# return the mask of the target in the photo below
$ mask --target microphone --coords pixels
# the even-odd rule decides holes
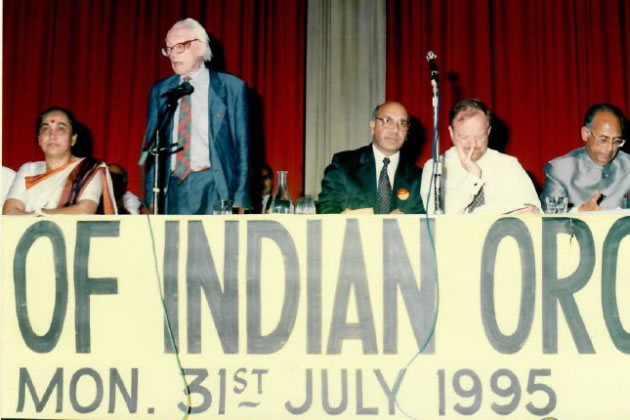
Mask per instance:
[[[188,82],[184,82],[179,85],[163,93],[160,97],[165,97],[173,101],[178,99],[183,96],[190,95],[194,91],[194,87]]]
[[[431,50],[429,50],[426,56],[427,62],[429,63],[431,72],[431,80],[435,80],[437,83],[438,79],[438,69],[436,59],[437,61],[437,55]]]

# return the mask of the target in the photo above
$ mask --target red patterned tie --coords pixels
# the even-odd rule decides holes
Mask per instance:
[[[176,163],[174,173],[180,180],[180,182],[184,180],[191,171],[190,160],[191,128],[191,119],[192,115],[191,104],[191,95],[186,95],[181,98],[179,107],[178,132],[178,145],[183,148],[176,153]],[[190,81],[191,77],[186,77],[182,80],[186,82]]]

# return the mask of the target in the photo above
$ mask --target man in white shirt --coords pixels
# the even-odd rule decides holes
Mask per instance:
[[[516,158],[488,148],[488,140],[491,130],[491,114],[486,105],[476,99],[466,99],[457,103],[450,111],[450,119],[449,132],[453,145],[444,155],[444,167],[442,175],[442,200],[445,214],[520,214],[541,212],[541,205],[533,184],[531,180]],[[421,185],[421,195],[429,214],[434,212],[433,186],[432,184],[433,160],[425,162]]]

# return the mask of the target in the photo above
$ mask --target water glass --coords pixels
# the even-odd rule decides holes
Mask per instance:
[[[312,197],[308,195],[301,197],[297,200],[295,210],[295,214],[299,214],[308,215],[316,214],[316,208],[315,203]]]
[[[215,200],[213,203],[213,215],[232,215],[232,201],[230,200],[222,200],[218,199],[220,200]]]
[[[564,196],[545,196],[546,209],[545,214],[562,214],[568,212],[568,197]]]

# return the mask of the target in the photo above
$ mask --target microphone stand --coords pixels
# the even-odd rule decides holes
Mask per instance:
[[[165,209],[165,190],[166,174],[164,174],[162,169],[166,164],[166,160],[172,153],[176,153],[181,147],[177,144],[172,144],[168,145],[164,143],[168,137],[165,133],[165,131],[173,119],[179,97],[174,95],[168,96],[165,103],[158,115],[158,124],[154,135],[151,142],[148,146],[149,153],[153,156],[154,163],[153,186],[152,190],[153,194],[153,215],[163,214]]]
[[[443,167],[443,156],[440,155],[438,122],[439,98],[439,89],[437,81],[437,74],[431,78],[432,93],[433,121],[434,127],[433,150],[433,165],[434,171],[433,175],[434,197],[434,214],[444,214],[441,190],[441,179]]]

